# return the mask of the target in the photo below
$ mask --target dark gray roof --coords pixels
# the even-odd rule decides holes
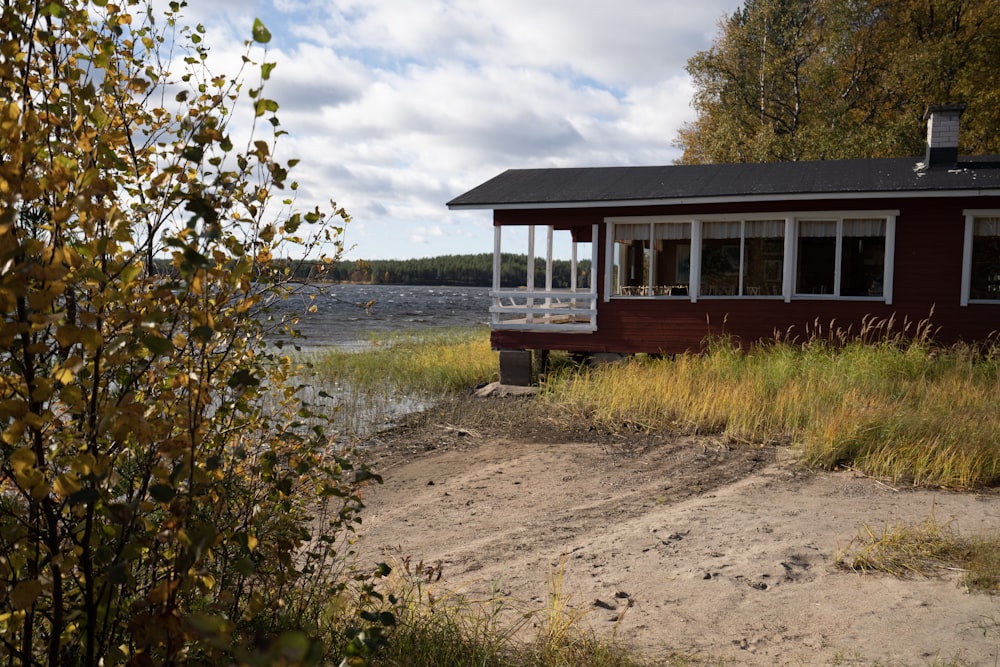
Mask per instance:
[[[767,163],[509,170],[448,202],[449,208],[524,208],[561,206],[641,205],[651,203],[678,203],[688,200],[719,200],[801,198],[806,197],[884,195],[952,192],[974,194],[977,190],[1000,196],[1000,157],[962,158],[954,167],[924,169],[921,158],[868,159]]]

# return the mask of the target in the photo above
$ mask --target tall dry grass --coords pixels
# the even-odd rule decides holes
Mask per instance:
[[[563,565],[551,569],[546,589],[546,603],[539,606],[512,599],[503,594],[495,581],[489,595],[472,597],[450,588],[442,579],[438,565],[413,564],[409,559],[394,558],[387,588],[391,592],[399,622],[390,635],[388,645],[374,660],[375,667],[464,667],[471,665],[491,667],[643,667],[650,662],[617,644],[613,634],[606,638],[598,637],[585,621],[588,607],[578,608],[563,588]],[[687,663],[681,657],[668,664],[682,665]]]
[[[758,443],[783,442],[795,445],[806,464],[828,468],[847,464],[874,476],[913,483],[965,488],[1000,483],[1000,347],[995,343],[984,348],[958,346],[945,350],[933,346],[925,335],[874,335],[870,329],[853,336],[841,334],[814,337],[804,344],[781,339],[740,350],[722,339],[711,343],[705,353],[681,355],[671,359],[635,358],[623,363],[587,371],[558,373],[548,379],[542,398],[565,407],[577,418],[592,420],[604,428],[672,429],[695,433],[717,433],[738,441]]]

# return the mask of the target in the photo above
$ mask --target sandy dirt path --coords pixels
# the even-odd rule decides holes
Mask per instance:
[[[365,489],[361,551],[364,559],[404,558],[440,566],[441,580],[433,585],[479,598],[496,589],[529,607],[544,608],[549,572],[562,567],[563,594],[599,637],[611,637],[660,661],[675,653],[717,664],[847,664],[924,665],[939,660],[962,665],[1000,664],[1000,597],[964,591],[959,572],[943,571],[939,577],[901,579],[881,574],[857,574],[835,566],[835,556],[866,524],[876,529],[899,522],[917,524],[931,517],[964,535],[1000,531],[1000,494],[896,488],[850,471],[813,473],[800,470],[783,448],[731,445],[712,437],[611,436],[566,432],[553,424],[494,424],[480,416],[477,427],[458,427],[452,414],[428,416],[417,425],[377,438],[370,455],[385,484]]]

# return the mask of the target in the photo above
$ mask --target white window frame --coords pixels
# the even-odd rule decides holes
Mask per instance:
[[[1000,209],[971,209],[962,211],[965,217],[962,268],[960,306],[965,307],[970,304],[997,304],[1000,300],[986,299],[970,299],[971,285],[972,257],[973,248],[975,219],[982,217],[1000,217]]]
[[[700,221],[680,216],[628,216],[626,217],[606,218],[606,235],[605,252],[604,301],[612,299],[650,299],[653,292],[655,272],[655,253],[650,252],[647,286],[650,295],[618,295],[613,293],[615,287],[613,283],[614,249],[615,239],[614,228],[615,224],[624,224],[635,225],[644,224],[649,226],[649,240],[654,239],[654,225],[662,223],[667,224],[690,224],[690,277],[688,290],[689,296],[660,296],[656,298],[697,301],[689,298],[696,287],[695,277],[700,271],[700,259],[696,259],[696,253],[700,251],[700,238],[701,234]]]
[[[853,211],[821,211],[792,214],[787,218],[793,231],[791,238],[786,233],[786,256],[791,256],[794,260],[785,265],[789,272],[791,298],[798,300],[813,299],[847,301],[862,301],[883,302],[890,306],[893,302],[893,284],[896,230],[896,222],[899,210],[883,211],[851,210]],[[839,296],[841,275],[843,227],[844,221],[859,218],[882,218],[886,221],[885,238],[885,248],[883,262],[883,294],[879,296]],[[831,294],[819,294],[799,293],[794,291],[798,265],[798,245],[799,223],[805,221],[829,221],[836,220],[835,256],[834,276]]]
[[[655,297],[676,300],[687,300],[695,304],[700,298],[751,299],[782,299],[786,302],[811,299],[847,301],[869,301],[893,305],[893,277],[898,210],[843,210],[845,211],[767,212],[748,214],[717,214],[701,216],[615,216],[606,218],[604,296],[605,303],[613,299],[649,299],[653,296],[613,295],[612,268],[614,260],[614,224],[650,224],[650,239],[653,235],[652,225],[664,223],[691,223],[691,255],[688,297]],[[834,289],[839,292],[843,220],[856,218],[883,218],[886,224],[883,281],[883,294],[879,296],[851,296],[804,294],[795,293],[799,221],[810,220],[837,220],[835,280]],[[702,224],[706,222],[741,222],[785,219],[782,291],[781,295],[729,295],[717,297],[707,296],[700,297],[701,269]],[[967,243],[969,254],[966,260],[966,272],[971,271],[971,223],[967,217]],[[741,249],[741,282],[744,262]],[[653,280],[653,269],[651,265],[649,281]],[[969,292],[963,284],[964,294]],[[971,212],[982,216],[986,213]]]

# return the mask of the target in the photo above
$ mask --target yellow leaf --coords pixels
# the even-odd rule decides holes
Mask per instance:
[[[55,332],[55,337],[58,343],[64,347],[68,347],[80,339],[80,332],[79,327],[68,325],[62,325],[57,328]]]
[[[71,384],[75,376],[74,372],[72,370],[62,366],[57,365],[52,374],[53,378],[58,382],[62,384]]]
[[[42,430],[46,423],[43,417],[30,411],[24,418],[25,425],[34,430]]]
[[[25,423],[22,421],[14,421],[5,429],[0,437],[7,445],[15,445],[20,441],[25,429]]]
[[[198,582],[202,588],[206,591],[210,591],[215,588],[216,582],[215,578],[210,574],[206,574],[197,578]]]
[[[53,387],[51,382],[44,378],[35,378],[35,386],[31,393],[31,398],[36,401],[43,402],[49,399],[53,392]]]
[[[84,475],[84,476],[92,474],[97,464],[96,458],[91,453],[86,453],[73,458],[70,462],[70,467],[72,471],[78,475]]]
[[[21,447],[13,451],[8,458],[8,460],[15,473],[19,473],[24,469],[33,467],[36,462],[36,457],[33,451],[27,447]]]
[[[40,501],[44,499],[49,495],[50,489],[49,485],[44,480],[40,472],[38,477],[42,477],[41,482],[31,487],[30,494],[33,500]]]
[[[37,486],[44,484],[44,476],[41,471],[33,467],[25,467],[15,473],[15,479],[19,485],[27,489],[33,489]]]
[[[259,543],[258,538],[252,534],[248,534],[247,539],[247,546],[250,551],[255,550]]]
[[[99,348],[104,342],[103,336],[98,330],[90,328],[84,328],[80,334],[82,342],[89,352],[93,352]]]
[[[69,473],[64,473],[57,476],[53,484],[53,488],[57,494],[63,497],[68,497],[78,492],[82,488],[75,474]]]

